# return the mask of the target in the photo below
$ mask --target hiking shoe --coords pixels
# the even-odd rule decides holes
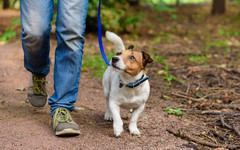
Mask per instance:
[[[30,102],[33,107],[41,107],[45,106],[45,105],[47,101],[47,98],[48,94],[47,96],[46,86],[47,80],[46,82],[45,77],[39,77],[32,74],[31,77],[29,84],[28,90],[27,94],[29,102]]]
[[[79,127],[73,120],[68,109],[64,108],[57,108],[55,111],[53,118],[53,128],[55,132],[55,135],[58,136],[74,135],[78,135],[80,134],[80,130]]]

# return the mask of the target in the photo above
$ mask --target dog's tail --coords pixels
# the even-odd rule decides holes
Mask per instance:
[[[121,51],[125,50],[125,47],[122,40],[119,36],[112,32],[106,31],[106,36],[108,40],[114,43],[116,49],[116,53],[123,52]]]

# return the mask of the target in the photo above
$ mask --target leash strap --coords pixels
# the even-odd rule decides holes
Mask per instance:
[[[102,41],[102,37],[101,22],[101,14],[100,16],[101,12],[101,0],[99,0],[98,16],[98,38],[100,50],[103,58],[105,62],[109,67],[110,65],[110,64],[105,54]]]

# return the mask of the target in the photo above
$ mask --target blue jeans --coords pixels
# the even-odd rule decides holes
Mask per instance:
[[[55,110],[60,107],[64,107],[71,111],[74,111],[74,104],[77,98],[81,70],[83,50],[85,40],[84,36],[88,5],[88,0],[58,0],[57,8],[56,31],[56,37],[58,41],[57,47],[55,53],[54,80],[54,93],[48,100],[49,105],[51,105],[50,111],[52,116]],[[21,33],[22,45],[24,53],[24,65],[27,70],[38,76],[46,76],[49,72],[51,62],[49,57],[50,45],[50,33],[51,27],[50,23],[53,17],[53,11],[54,5],[53,0],[20,0],[21,12],[21,17],[22,31]]]

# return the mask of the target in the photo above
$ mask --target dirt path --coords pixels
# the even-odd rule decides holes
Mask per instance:
[[[162,148],[167,149],[183,149],[182,144],[187,142],[177,138],[167,133],[166,128],[169,121],[184,122],[184,120],[180,120],[176,117],[168,118],[164,117],[164,112],[159,110],[159,105],[157,109],[148,104],[139,121],[139,127],[142,132],[141,137],[130,136],[127,130],[127,125],[129,121],[125,119],[124,127],[125,131],[122,138],[115,138],[113,134],[112,123],[103,121],[105,105],[101,84],[101,80],[87,78],[83,72],[81,79],[78,99],[76,103],[76,107],[84,108],[84,110],[78,110],[73,112],[73,116],[75,120],[80,126],[82,134],[75,137],[60,138],[55,136],[54,135],[51,124],[50,126],[49,105],[40,110],[32,108],[26,98],[26,91],[17,91],[16,88],[27,87],[29,77],[29,73],[23,68],[23,54],[20,43],[18,42],[0,46],[0,77],[1,75],[0,84],[0,149],[158,149]],[[52,70],[47,77],[49,81],[48,87],[49,89],[49,94],[53,92],[52,80],[53,75]],[[127,112],[123,112],[123,118],[128,116]]]

